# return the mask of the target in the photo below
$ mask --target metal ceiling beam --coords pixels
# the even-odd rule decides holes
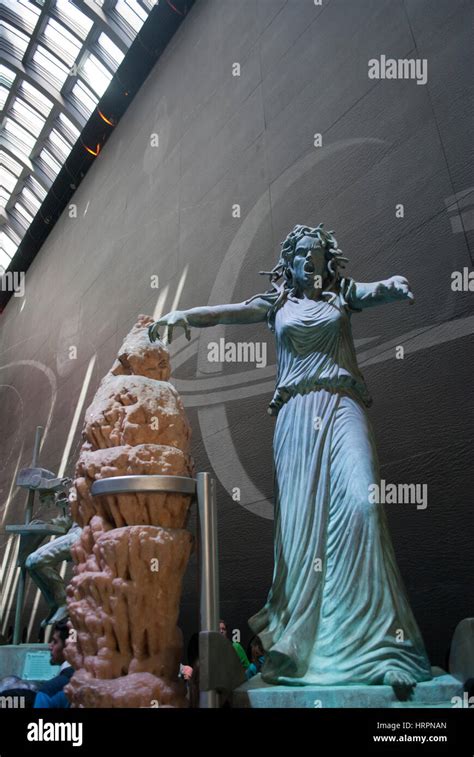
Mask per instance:
[[[50,9],[52,4],[51,0],[44,0],[44,3],[37,21],[34,32],[31,36],[28,46],[23,57],[23,64],[27,66],[32,54],[33,50],[38,42],[39,36],[43,31],[47,23]]]

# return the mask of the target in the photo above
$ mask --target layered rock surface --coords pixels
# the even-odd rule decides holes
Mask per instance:
[[[66,647],[66,657],[76,671],[65,691],[74,707],[127,707],[186,706],[184,685],[177,679],[182,652],[182,636],[177,624],[182,580],[192,548],[192,535],[185,529],[192,497],[170,493],[145,493],[92,496],[90,490],[94,481],[107,477],[157,474],[191,476],[195,473],[189,452],[190,430],[179,395],[170,383],[169,355],[161,342],[149,343],[147,329],[153,318],[142,316],[127,337],[111,370],[104,378],[86,414],[83,435],[84,441],[76,467],[76,476],[70,499],[74,519],[83,527],[82,536],[73,548],[74,574],[68,589],[68,604],[72,628],[71,638]]]

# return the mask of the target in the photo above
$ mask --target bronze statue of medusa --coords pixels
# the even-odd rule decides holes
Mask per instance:
[[[414,301],[407,279],[398,274],[380,282],[362,283],[340,274],[346,261],[332,232],[324,232],[322,223],[316,227],[296,225],[283,242],[278,263],[269,273],[271,289],[240,303],[201,307],[167,313],[149,328],[150,340],[155,341],[162,325],[167,327],[170,342],[174,326],[182,326],[190,339],[189,327],[266,322],[276,338],[277,370],[276,390],[269,409],[276,418],[273,444],[275,468],[275,529],[273,581],[264,607],[248,621],[252,631],[260,637],[266,653],[261,677],[268,683],[301,685],[366,684],[391,684],[398,692],[408,693],[417,682],[431,679],[431,667],[397,566],[383,505],[373,494],[380,480],[375,440],[366,409],[372,401],[357,363],[351,328],[352,315],[374,305],[396,301]]]

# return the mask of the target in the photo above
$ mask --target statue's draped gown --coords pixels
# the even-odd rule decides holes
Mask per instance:
[[[369,303],[359,296],[355,281],[343,278],[340,292],[334,299],[286,301],[269,324],[276,336],[278,371],[274,401],[279,408],[274,434],[275,486],[275,545],[273,581],[265,606],[248,621],[252,630],[259,635],[267,655],[261,675],[266,682],[300,685],[310,684],[381,683],[387,670],[408,672],[418,681],[431,679],[431,669],[419,630],[413,616],[395,557],[382,504],[370,503],[369,485],[381,483],[374,436],[364,407],[372,402],[357,364],[350,323],[351,313]]]

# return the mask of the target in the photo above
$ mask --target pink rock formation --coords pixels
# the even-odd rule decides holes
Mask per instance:
[[[95,450],[123,445],[154,444],[166,444],[187,451],[189,446],[190,431],[178,393],[171,384],[141,376],[120,375],[115,377],[109,373],[102,382],[87,413],[83,434]]]
[[[103,380],[86,414],[83,432],[84,443],[76,466],[76,477],[70,498],[73,517],[83,528],[81,538],[73,547],[74,575],[68,588],[68,605],[73,632],[66,648],[66,657],[76,671],[65,691],[74,707],[128,707],[187,706],[184,684],[177,679],[182,655],[182,636],[177,624],[182,580],[192,548],[192,536],[185,528],[192,497],[169,493],[146,493],[92,496],[89,490],[95,480],[113,476],[157,474],[191,476],[195,473],[189,452],[190,430],[179,395],[169,382],[169,354],[161,342],[149,343],[146,327],[154,320],[140,315],[138,322],[127,337],[111,370]]]
[[[154,320],[147,316],[139,316],[138,321],[126,338],[119,351],[117,359],[110,372],[114,375],[139,375],[161,381],[168,381],[171,375],[169,353],[165,349],[150,350],[150,343],[147,332],[147,328]]]
[[[78,707],[95,708],[103,707],[110,708],[123,707],[123,700],[127,702],[127,707],[174,707],[176,700],[180,693],[176,684],[167,682],[148,673],[133,673],[121,679],[121,686],[119,691],[115,685],[115,681],[93,679],[85,671],[81,670],[73,676],[68,687],[72,699],[80,699],[81,703]]]
[[[74,520],[83,526],[88,523],[93,516],[97,514],[117,528],[127,525],[141,524],[183,528],[186,521],[191,498],[172,493],[154,494],[145,493],[113,495],[94,497],[89,493],[94,480],[121,475],[155,474],[187,476],[193,476],[192,459],[179,449],[168,445],[142,444],[134,447],[129,445],[97,450],[92,450],[90,444],[84,443],[76,468],[75,492],[71,495],[71,507]]]

